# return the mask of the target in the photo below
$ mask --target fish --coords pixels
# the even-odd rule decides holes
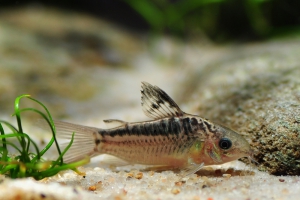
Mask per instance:
[[[139,122],[130,122],[114,119],[102,120],[108,125],[114,127],[106,129],[86,126],[60,121],[54,121],[58,137],[70,140],[74,132],[74,139],[72,145],[63,157],[64,162],[68,163],[78,161],[85,158],[86,156],[93,157],[102,154],[107,154],[121,159],[130,164],[138,164],[156,166],[163,166],[176,169],[185,169],[188,175],[194,173],[204,166],[211,165],[217,165],[236,160],[243,157],[251,158],[252,152],[250,146],[246,139],[241,135],[234,131],[222,125],[213,122],[199,116],[190,114],[183,112],[171,97],[163,90],[146,82],[142,82],[141,98],[143,111],[151,120]],[[66,147],[70,143],[65,143],[62,147]]]

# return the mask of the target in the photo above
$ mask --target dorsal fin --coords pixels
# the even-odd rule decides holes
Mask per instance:
[[[121,126],[123,126],[129,122],[121,121],[123,120],[113,119],[107,119],[102,121],[106,122],[105,123],[108,129],[109,128],[115,128]]]
[[[168,117],[182,116],[185,114],[184,113],[179,107],[173,100],[173,99],[168,96],[166,92],[163,91],[163,90],[156,86],[154,86],[146,82],[142,82],[142,92],[141,90],[142,98],[141,96],[142,102],[142,107],[145,114],[149,117],[154,119],[158,119]]]

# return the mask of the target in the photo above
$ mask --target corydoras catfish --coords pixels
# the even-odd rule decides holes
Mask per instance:
[[[112,155],[126,161],[131,164],[138,164],[163,166],[173,168],[186,169],[189,174],[198,171],[203,165],[214,165],[236,160],[242,157],[251,157],[251,150],[248,142],[239,134],[228,128],[198,116],[185,113],[179,107],[163,90],[146,82],[142,82],[142,107],[145,114],[153,120],[138,122],[128,122],[112,119],[104,120],[105,123],[117,125],[113,128],[105,129],[85,126],[58,121],[55,121],[58,136],[67,139],[71,139],[74,132],[74,140],[72,145],[63,158],[65,162],[71,162],[80,160],[87,156],[93,157],[100,154],[107,154]]]

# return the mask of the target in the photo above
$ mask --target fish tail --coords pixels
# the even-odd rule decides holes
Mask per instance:
[[[56,129],[57,137],[62,139],[66,139],[69,141],[60,145],[62,151],[69,145],[70,141],[72,138],[73,132],[74,134],[74,138],[73,142],[71,146],[65,154],[64,153],[63,160],[66,164],[67,163],[75,162],[83,159],[87,157],[87,156],[92,157],[96,155],[100,154],[97,147],[102,139],[98,138],[101,137],[98,133],[101,129],[97,128],[84,126],[65,122],[59,121],[54,121],[55,127]]]

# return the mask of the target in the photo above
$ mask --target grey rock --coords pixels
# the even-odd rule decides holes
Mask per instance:
[[[299,40],[297,40],[275,41],[257,45],[247,45],[227,51],[208,64],[200,66],[196,71],[197,73],[190,74],[188,83],[182,85],[182,89],[186,88],[182,101],[190,100],[190,107],[195,107],[200,115],[218,123],[223,124],[231,128],[244,135],[249,141],[254,151],[254,157],[259,164],[259,169],[277,175],[300,175],[300,65],[299,60],[300,46]]]

